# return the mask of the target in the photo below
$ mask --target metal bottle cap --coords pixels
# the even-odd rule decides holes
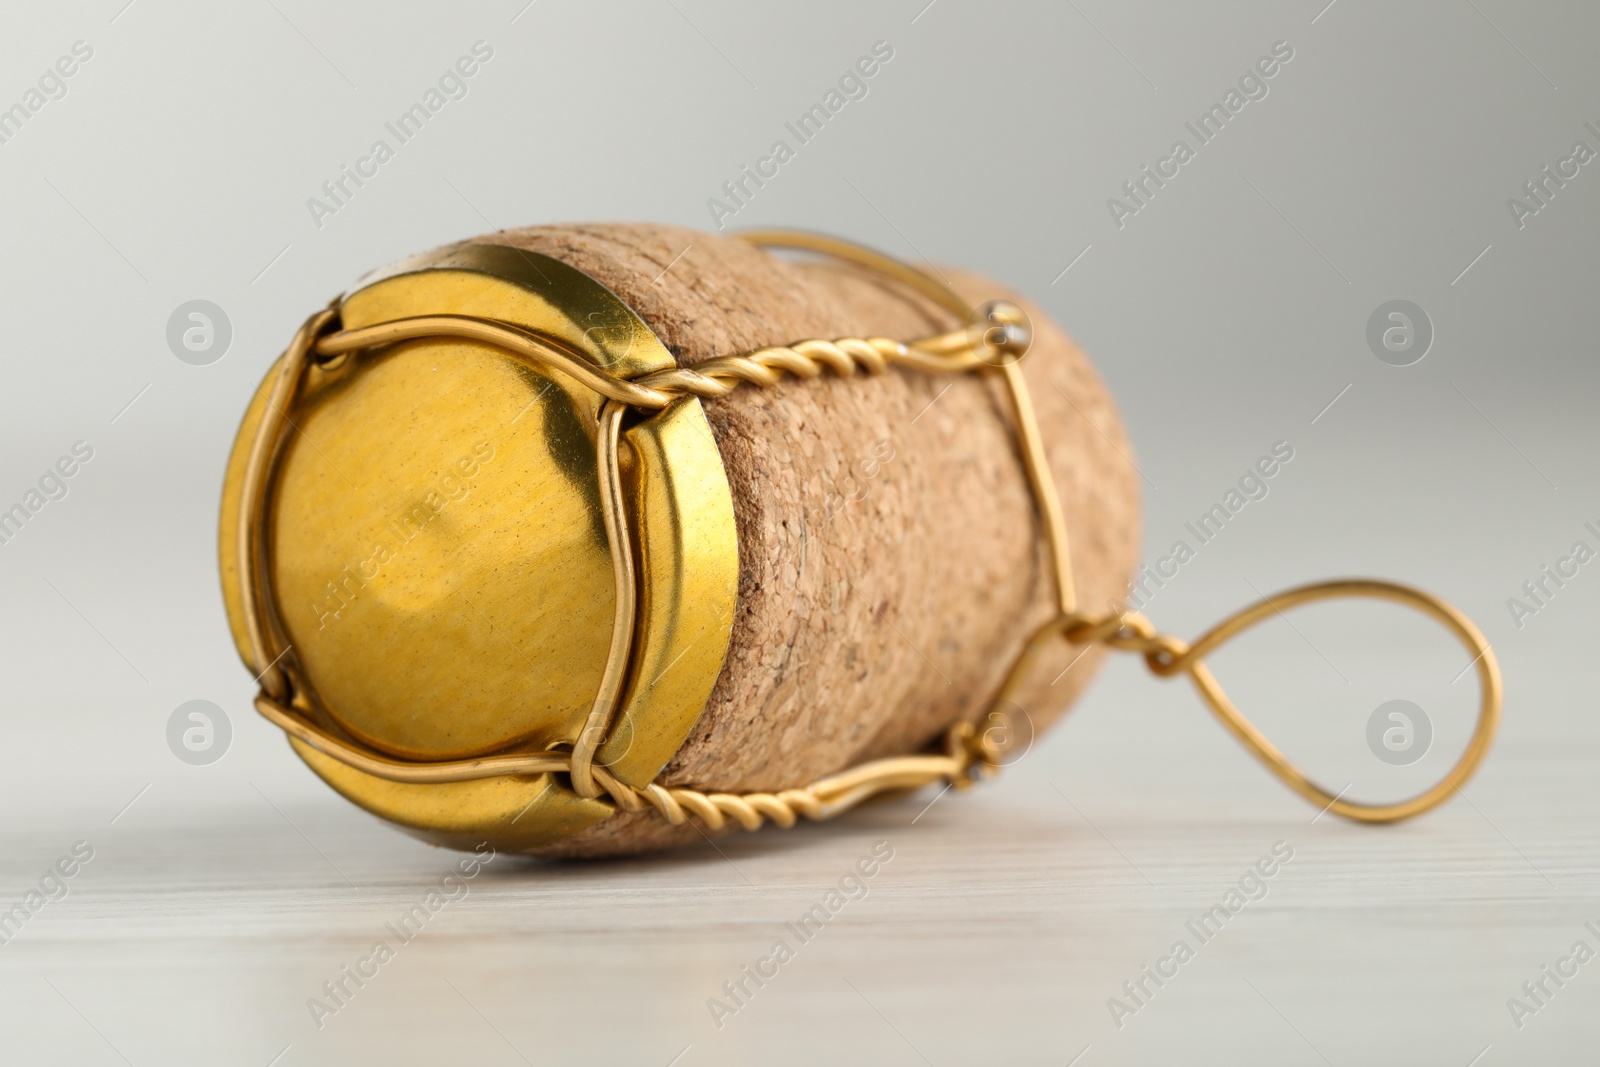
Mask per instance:
[[[328,732],[378,753],[422,763],[569,747],[576,742],[605,667],[616,599],[595,463],[599,395],[560,371],[524,363],[502,349],[460,338],[425,338],[314,362],[305,371],[263,496],[264,558],[258,582],[268,590],[297,709]],[[629,524],[638,562],[639,616],[630,674],[613,727],[595,760],[619,779],[642,789],[677,751],[705,705],[727,653],[738,578],[737,540],[727,475],[698,398],[685,397],[623,431],[622,466]],[[564,262],[504,245],[465,244],[418,256],[364,278],[338,305],[346,331],[420,315],[462,315],[497,320],[555,339],[612,374],[627,378],[675,366],[672,356],[638,316],[605,286]],[[388,781],[346,765],[293,738],[290,742],[316,773],[353,802],[437,844],[529,848],[569,834],[611,815],[610,804],[581,798],[551,774],[426,783]],[[250,664],[238,544],[245,465],[270,401],[270,372],[246,413],[228,465],[220,530],[225,601],[236,644]]]

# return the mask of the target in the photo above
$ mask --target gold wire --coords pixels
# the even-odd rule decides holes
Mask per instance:
[[[563,342],[507,323],[454,315],[421,316],[354,330],[328,332],[337,322],[337,304],[311,316],[292,339],[246,459],[237,555],[248,641],[262,690],[254,702],[260,713],[300,741],[364,773],[398,782],[431,783],[566,772],[582,797],[609,796],[622,811],[653,810],[675,825],[693,816],[715,831],[731,820],[752,831],[768,820],[791,827],[798,817],[829,819],[876,794],[943,781],[960,786],[997,771],[1002,754],[989,736],[963,721],[946,731],[943,755],[910,755],[870,761],[799,788],[772,793],[710,793],[649,783],[641,789],[622,782],[593,760],[611,725],[629,665],[638,594],[617,455],[621,419],[629,408],[659,410],[683,394],[716,399],[747,383],[770,388],[788,375],[880,373],[892,364],[930,373],[998,372],[1011,398],[1019,453],[1050,553],[1058,614],[1029,635],[990,707],[990,716],[1004,716],[1046,646],[1057,640],[1138,653],[1158,678],[1186,674],[1223,725],[1288,787],[1325,810],[1354,821],[1378,823],[1407,819],[1439,805],[1471,777],[1487,753],[1499,723],[1503,697],[1498,663],[1489,644],[1470,619],[1439,598],[1408,586],[1374,580],[1338,580],[1297,587],[1246,606],[1191,643],[1158,632],[1140,612],[1120,610],[1095,617],[1078,612],[1065,522],[1029,392],[1017,358],[1000,362],[971,327],[975,309],[946,283],[913,266],[836,238],[801,231],[761,230],[734,235],[752,245],[815,251],[897,279],[967,325],[909,344],[885,338],[809,340],[624,380],[599,369]],[[563,371],[604,398],[596,445],[604,519],[612,558],[617,605],[610,648],[599,691],[573,750],[429,762],[394,759],[337,738],[307,719],[294,705],[294,672],[262,558],[268,486],[280,451],[282,429],[311,356],[326,359],[408,339],[445,336],[476,340],[538,365]],[[1237,709],[1205,664],[1205,656],[1260,621],[1317,600],[1372,597],[1403,604],[1438,620],[1472,653],[1482,699],[1468,748],[1444,777],[1424,792],[1390,805],[1353,802],[1316,784]]]
[[[574,748],[570,770],[575,792],[586,798],[598,797],[600,789],[592,773],[593,757],[609,732],[631,657],[631,644],[637,609],[637,592],[631,542],[627,529],[618,453],[620,425],[628,406],[617,400],[607,400],[599,416],[597,438],[597,465],[600,472],[602,510],[613,567],[615,594],[614,624],[608,655],[597,696]]]

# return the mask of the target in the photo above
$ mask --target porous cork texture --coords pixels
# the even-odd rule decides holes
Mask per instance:
[[[748,385],[704,405],[730,481],[739,537],[740,579],[728,659],[702,717],[658,780],[707,791],[771,791],[795,787],[868,759],[923,751],[956,721],[980,719],[1027,635],[1053,613],[1050,564],[1017,446],[1008,397],[995,374],[937,375],[896,367],[883,375],[786,380],[771,389]],[[604,283],[641,316],[683,366],[802,339],[883,336],[910,341],[959,324],[892,281],[826,261],[790,259],[703,232],[650,224],[534,226],[475,239],[530,249],[563,261]],[[1015,299],[1032,318],[1036,338],[1023,364],[1068,526],[1079,605],[1097,611],[1119,598],[1135,567],[1140,538],[1138,484],[1122,422],[1103,383],[1078,347],[1033,305],[1005,288],[974,275],[938,268],[968,300]],[[1044,656],[1018,700],[1039,733],[1060,717],[1093,677],[1104,653],[1060,644]],[[587,856],[632,852],[700,839],[695,826],[673,827],[649,811],[617,815],[537,854]]]

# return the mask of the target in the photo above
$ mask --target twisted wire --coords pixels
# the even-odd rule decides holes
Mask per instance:
[[[887,789],[919,787],[942,780],[963,787],[977,774],[992,773],[998,766],[994,743],[974,732],[970,724],[961,724],[946,733],[944,754],[895,757],[869,762],[802,787],[770,792],[711,792],[651,783],[639,788],[619,780],[602,765],[592,764],[588,773],[620,811],[633,813],[652,810],[676,826],[695,816],[708,830],[720,830],[732,823],[752,832],[768,821],[788,829],[801,817],[824,821]],[[316,750],[368,775],[394,781],[433,784],[512,775],[531,776],[552,773],[574,773],[574,754],[556,751],[423,763],[393,759],[336,738],[308,722],[290,705],[262,692],[255,699],[255,707],[265,718]]]
[[[913,346],[884,337],[803,340],[789,345],[763,347],[747,354],[713,358],[691,368],[673,368],[627,379],[608,373],[558,339],[501,322],[456,315],[433,315],[404,318],[381,324],[323,334],[310,346],[314,357],[327,361],[346,353],[407,340],[451,336],[490,344],[549,368],[560,370],[609,400],[643,409],[660,410],[682,395],[692,395],[706,400],[724,397],[744,383],[768,387],[778,384],[786,374],[811,380],[830,370],[843,378],[857,373],[882,374],[893,362],[928,370],[959,372],[983,365],[970,351],[951,350],[951,337],[965,339],[965,331],[956,331]]]

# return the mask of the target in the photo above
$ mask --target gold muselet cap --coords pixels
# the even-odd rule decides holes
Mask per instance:
[[[464,244],[417,256],[367,277],[306,329],[268,375],[247,410],[227,466],[220,533],[224,596],[234,641],[266,692],[295,715],[274,715],[307,765],[347,799],[431,842],[458,847],[533,848],[583,829],[614,813],[611,802],[575,793],[567,775],[554,771],[588,738],[598,773],[644,790],[678,749],[704,707],[726,657],[737,589],[738,550],[728,478],[698,397],[682,396],[628,426],[585,381],[587,367],[624,381],[675,368],[672,356],[638,316],[602,283],[551,257],[500,245]],[[471,322],[497,324],[567,357],[566,369],[469,336]],[[314,335],[334,327],[362,343],[333,356],[310,348]],[[637,603],[619,612],[616,566],[632,566]],[[625,674],[609,661],[627,615]],[[457,337],[414,327],[454,316]],[[610,446],[616,498],[610,501],[603,460]],[[597,696],[610,686],[610,709],[596,722]],[[608,520],[626,535],[614,554]],[[509,773],[483,777],[485,766],[503,764]],[[331,757],[325,737],[339,742],[344,756]]]

